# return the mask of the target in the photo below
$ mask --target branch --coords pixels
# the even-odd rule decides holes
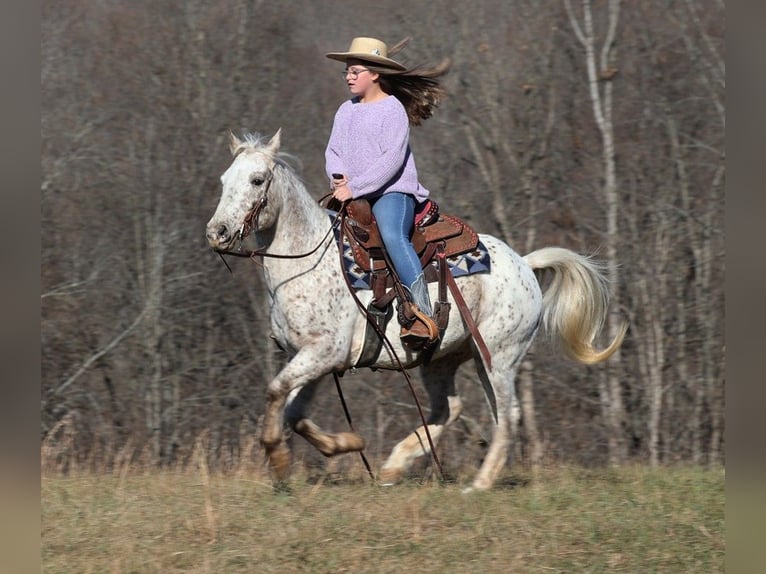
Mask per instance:
[[[606,38],[602,47],[601,60],[601,71],[604,72],[609,68],[609,57],[615,41],[617,25],[619,17],[620,0],[610,0],[609,5],[609,26]]]
[[[75,293],[77,288],[84,286],[92,282],[99,275],[99,267],[95,267],[86,279],[73,281],[68,283],[53,287],[51,290],[41,294],[41,299],[53,296],[64,295],[70,295]]]
[[[55,287],[49,291],[45,292],[40,295],[41,299],[54,296],[67,295],[71,295],[75,293],[77,288],[85,285],[92,281],[92,279],[88,279],[84,281],[75,281]]]
[[[144,317],[153,306],[147,305],[142,311],[127,328],[104,347],[90,357],[81,365],[79,369],[50,394],[54,396],[61,393],[73,383],[96,361],[109,352],[114,348],[128,335],[138,326]]]
[[[713,56],[714,62],[709,66],[712,71],[714,76],[720,87],[725,88],[725,59],[721,56],[711,40],[700,20],[696,9],[693,3],[687,0],[685,2],[694,23],[709,53]]]
[[[586,40],[578,21],[575,15],[571,6],[570,0],[564,0],[564,5],[572,27],[574,32],[577,38],[584,47],[586,44]]]

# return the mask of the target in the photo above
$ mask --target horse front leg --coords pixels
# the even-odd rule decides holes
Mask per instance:
[[[275,479],[281,481],[289,477],[290,471],[291,455],[284,436],[285,416],[290,427],[327,457],[363,449],[365,445],[363,438],[354,432],[327,433],[306,417],[304,413],[315,391],[318,378],[324,375],[331,367],[327,364],[334,356],[340,354],[338,349],[327,349],[303,348],[270,383],[267,390],[267,402],[261,442],[264,448]]]
[[[326,363],[327,354],[322,350],[304,348],[289,362],[269,384],[267,390],[263,432],[261,438],[261,443],[264,449],[274,476],[276,480],[281,481],[289,477],[290,472],[291,454],[284,435],[284,415],[288,397],[327,372]]]
[[[291,453],[286,443],[282,428],[283,420],[282,415],[286,397],[283,393],[270,389],[267,393],[267,402],[263,433],[261,439],[261,443],[264,448],[271,469],[275,478],[279,481],[286,479],[290,473]]]
[[[344,453],[363,450],[365,443],[361,436],[353,432],[327,433],[307,417],[306,412],[316,390],[318,381],[314,381],[297,390],[290,394],[285,411],[288,425],[326,457],[330,457]]]

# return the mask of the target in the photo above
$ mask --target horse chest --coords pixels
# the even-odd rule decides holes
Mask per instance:
[[[266,281],[269,288],[272,328],[276,334],[281,333],[292,344],[302,346],[318,337],[334,336],[337,332],[340,324],[349,319],[350,311],[355,310],[353,301],[341,279],[337,267],[337,260],[333,257],[319,256],[318,260],[311,258],[304,260],[284,260],[269,261],[264,269]]]

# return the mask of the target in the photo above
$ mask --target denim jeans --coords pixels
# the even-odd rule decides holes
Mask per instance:
[[[381,196],[372,202],[372,211],[377,221],[382,241],[400,279],[405,286],[411,287],[422,272],[422,266],[410,240],[410,233],[413,227],[416,200],[412,195],[398,192],[389,192]]]

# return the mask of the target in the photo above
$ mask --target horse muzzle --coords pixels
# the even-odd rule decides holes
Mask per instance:
[[[224,249],[230,246],[236,237],[237,233],[224,223],[215,223],[211,222],[207,227],[206,232],[206,237],[210,246],[214,249]]]

